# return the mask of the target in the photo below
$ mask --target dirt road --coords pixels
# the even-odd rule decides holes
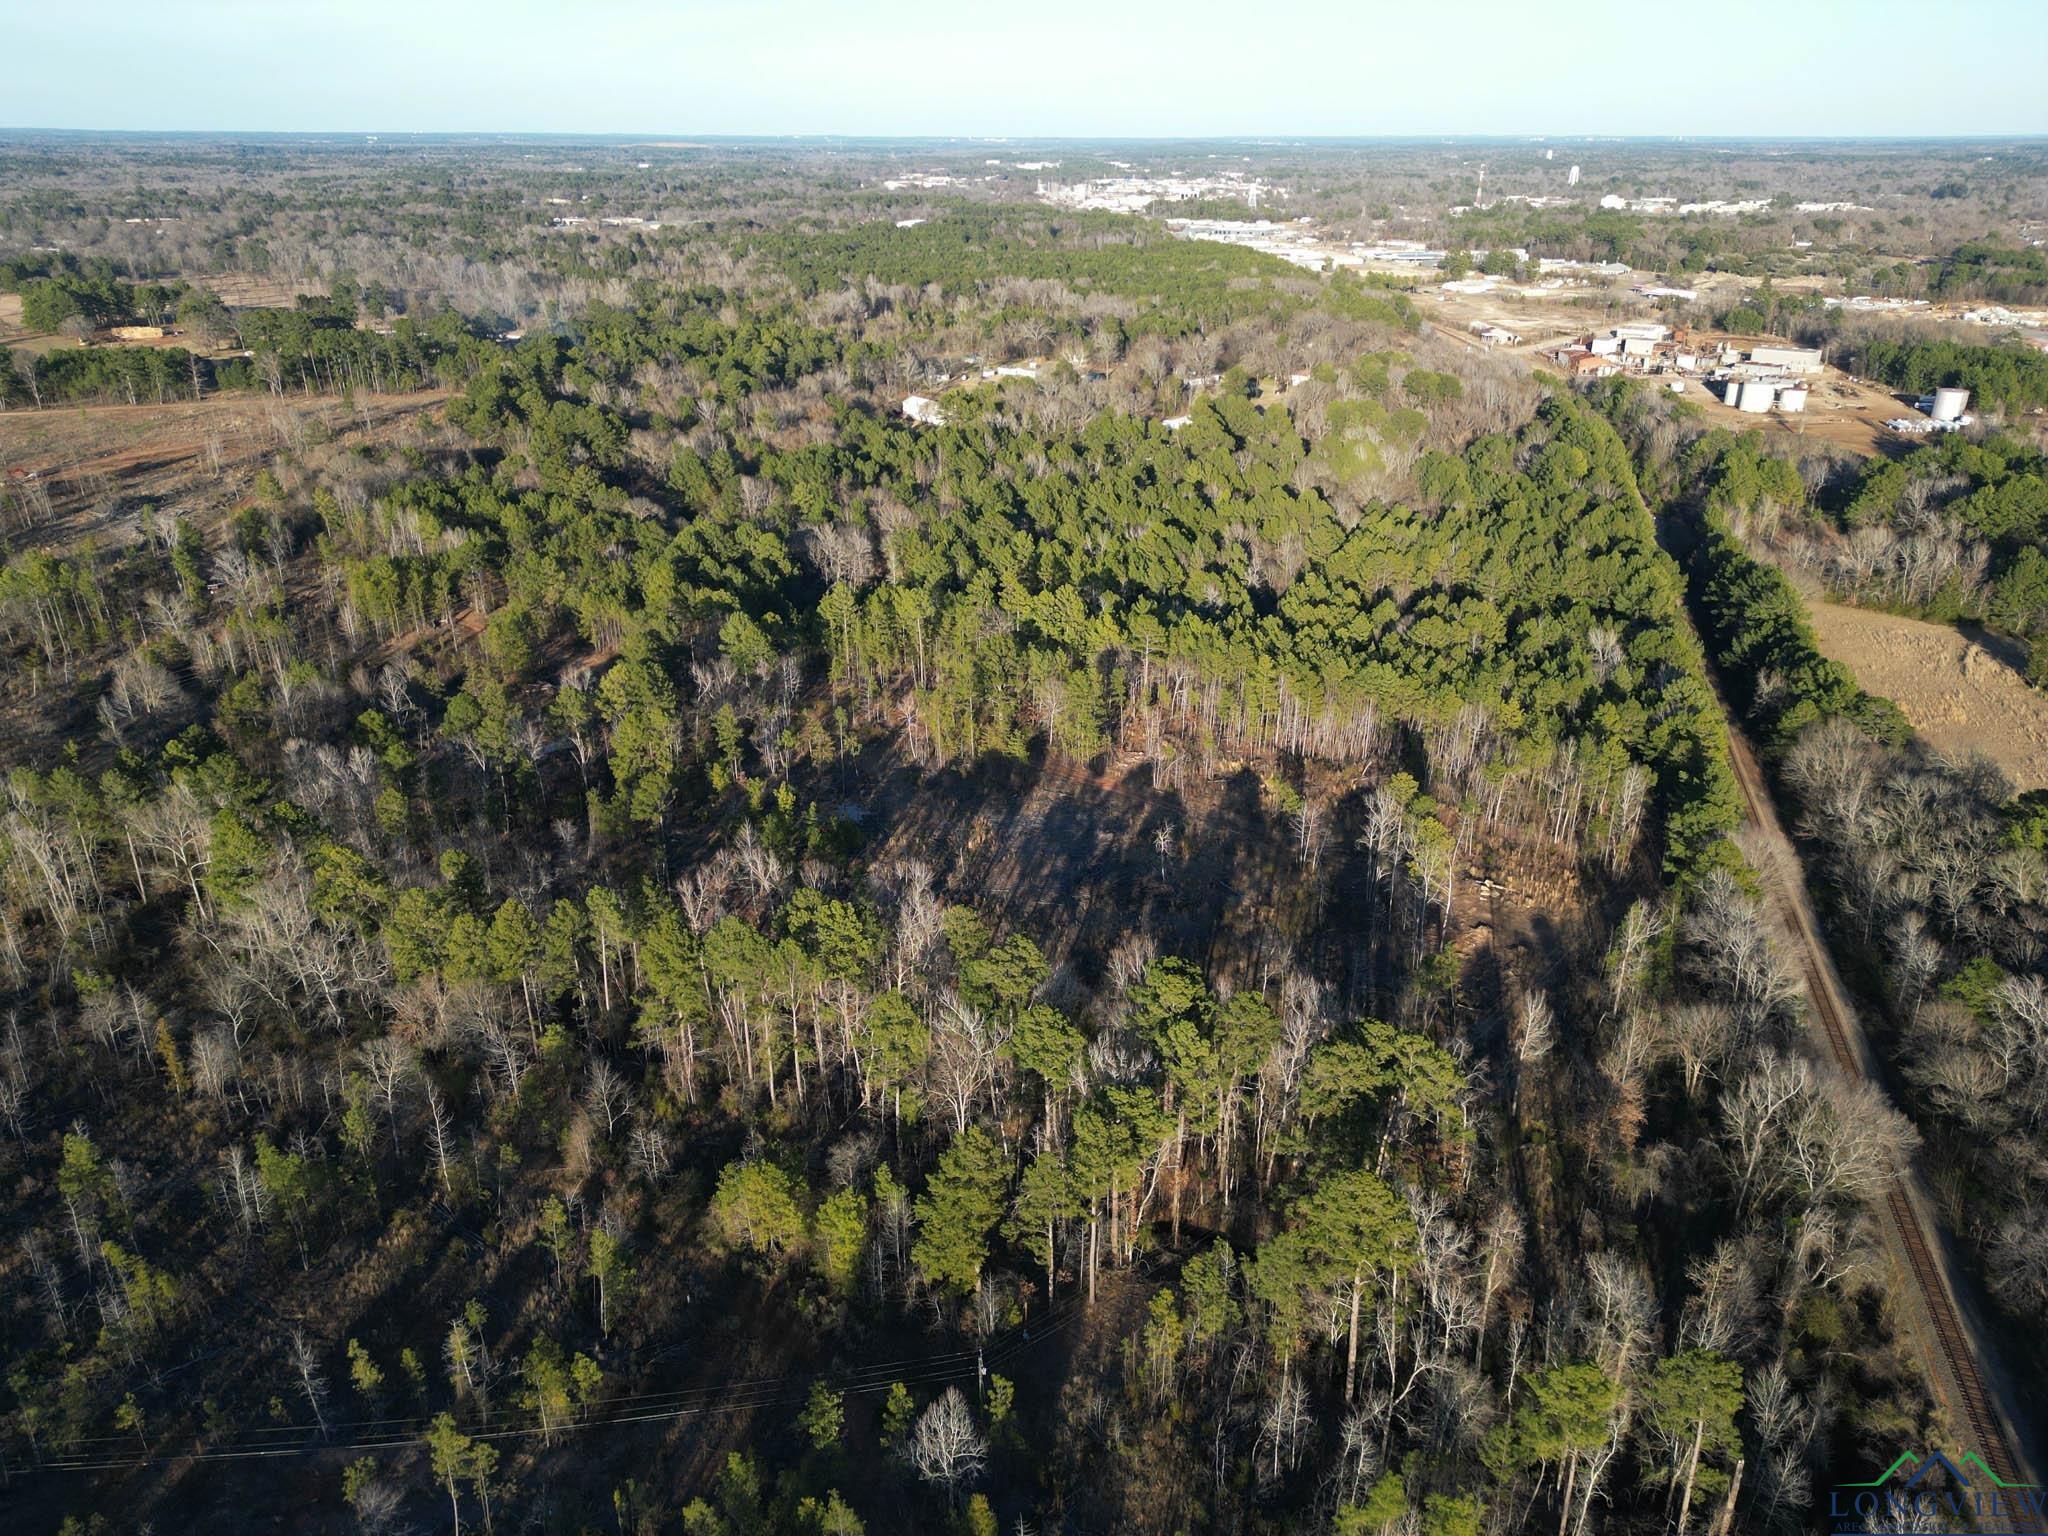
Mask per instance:
[[[1945,1448],[1952,1456],[1974,1449],[2007,1483],[2037,1484],[2036,1460],[2008,1381],[1985,1345],[1986,1330],[1956,1283],[1956,1258],[1936,1220],[1921,1170],[1911,1163],[1899,1169],[1877,1213],[1895,1275],[1906,1284],[1893,1289],[1903,1325],[1914,1337],[1932,1393],[1947,1416],[1955,1443]],[[1766,871],[1791,939],[1795,942],[1817,1025],[1829,1056],[1846,1072],[1880,1082],[1883,1075],[1854,1012],[1821,932],[1798,855],[1784,831],[1752,749],[1730,722],[1731,750],[1751,823],[1768,843],[1772,868]]]

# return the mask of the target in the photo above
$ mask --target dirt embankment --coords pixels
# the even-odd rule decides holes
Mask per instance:
[[[1979,751],[1996,762],[2019,789],[2048,788],[2048,695],[2030,686],[2010,662],[1967,633],[1953,627],[1809,598],[1809,610],[1823,653],[1849,666],[1865,689],[1894,699],[1922,738],[1943,751]]]

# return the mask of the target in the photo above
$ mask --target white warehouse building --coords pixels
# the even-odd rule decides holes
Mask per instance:
[[[1775,346],[1757,346],[1750,351],[1749,361],[1754,364],[1782,368],[1790,372],[1817,373],[1823,367],[1822,352],[1817,348],[1812,349]]]

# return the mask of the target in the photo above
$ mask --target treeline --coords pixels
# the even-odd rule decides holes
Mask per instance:
[[[346,392],[397,393],[462,384],[500,350],[498,344],[476,337],[454,316],[442,316],[423,325],[401,318],[390,335],[361,330],[331,318],[299,311],[248,310],[233,318],[252,354],[248,356],[208,357],[181,347],[85,346],[50,350],[0,373],[0,409],[87,402],[132,404],[198,398],[209,389],[334,394]]]
[[[181,347],[87,347],[54,349],[31,359],[26,367],[0,372],[0,410],[70,403],[159,403],[196,398],[217,379],[215,365]]]
[[[1852,595],[1908,609],[1939,621],[1970,618],[2029,644],[2031,676],[2048,678],[2048,649],[2039,644],[2048,627],[2048,458],[2013,437],[1993,434],[1977,442],[1957,435],[1892,461],[1875,461],[1826,509],[1847,539],[1824,539],[1825,523],[1794,530],[1797,553],[1820,567],[1831,584]]]
[[[335,393],[351,391],[398,393],[465,382],[499,348],[474,334],[460,317],[446,311],[423,323],[402,316],[388,334],[360,329],[324,304],[290,310],[264,309],[242,311],[235,322],[253,357],[220,360],[216,368],[222,388]]]
[[[1715,430],[1696,440],[1682,461],[1684,478],[1701,488],[1705,527],[1689,566],[1690,587],[1705,638],[1745,720],[1768,748],[1781,753],[1807,728],[1824,719],[1844,718],[1875,740],[1897,745],[1910,735],[1910,726],[1893,702],[1863,691],[1847,667],[1821,654],[1798,591],[1783,572],[1754,558],[1726,520],[1730,511],[1753,511],[1757,496],[1802,492],[1791,466],[1765,453],[1758,434]]]
[[[1929,287],[1932,295],[1944,298],[1986,299],[2001,304],[2037,304],[2048,298],[2048,253],[2037,247],[2005,248],[1982,242],[1968,242],[1941,258]]]
[[[1844,342],[1842,365],[1852,372],[1894,389],[1928,394],[1940,386],[1970,389],[1976,408],[1999,408],[2012,412],[2030,411],[2048,404],[2048,354],[2019,344],[1972,345],[1943,340],[1893,340],[1875,337]]]
[[[1977,438],[1955,434],[1892,459],[1876,458],[1812,498],[1790,464],[1758,451],[1724,453],[1714,465],[1715,487],[1737,537],[1756,541],[1778,562],[1813,573],[1830,590],[1848,599],[1941,622],[1977,621],[2029,645],[2031,673],[2039,680],[2048,664],[2040,639],[2048,628],[2048,463],[2039,451],[2003,433]]]
[[[2048,984],[2036,936],[2048,918],[2041,896],[2048,821],[2040,791],[2019,795],[1988,759],[1934,753],[1915,737],[1895,704],[1861,690],[1849,670],[1819,655],[1797,591],[1778,569],[1751,557],[1730,522],[1770,528],[1767,500],[1797,508],[1805,499],[1796,474],[1751,432],[1738,439],[1716,429],[1683,450],[1681,483],[1700,487],[1706,526],[1691,565],[1695,598],[1728,687],[1766,748],[1766,764],[1811,853],[1832,943],[1874,1001],[1875,1039],[1897,1072],[1905,1106],[1925,1137],[1945,1220],[1963,1238],[2011,1326],[2010,1346],[2034,1359],[2041,1345],[2031,1325],[2048,1299],[2048,1247],[2039,1236],[2048,1193],[2040,1155],[2048,1134]],[[1903,487],[1943,480],[1980,528],[2003,524],[1998,508],[2032,504],[2033,490],[1998,491],[2038,467],[2038,456],[2008,440],[1956,441],[1921,448],[1902,463],[1875,460],[1837,502],[1837,515],[1864,529],[1899,514]],[[1647,392],[1609,386],[1602,403],[1634,429],[1646,426]]]
[[[69,253],[50,253],[0,261],[0,291],[21,293],[23,323],[33,331],[54,332],[74,317],[93,329],[128,323],[164,323],[193,290],[186,283],[138,283],[117,279],[110,262],[81,260]]]

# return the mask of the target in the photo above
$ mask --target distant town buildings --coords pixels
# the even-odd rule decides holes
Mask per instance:
[[[1040,180],[1036,196],[1050,205],[1075,209],[1132,213],[1143,212],[1157,202],[1173,202],[1212,198],[1240,199],[1256,210],[1262,197],[1288,196],[1284,188],[1271,187],[1238,171],[1226,171],[1214,176],[1161,176],[1123,175],[1064,184]]]
[[[1543,274],[1566,273],[1606,277],[1625,277],[1632,269],[1624,262],[1594,262],[1560,258],[1541,258],[1537,265]]]
[[[1728,216],[1765,212],[1772,206],[1773,198],[1731,201],[1720,200],[1680,203],[1676,198],[1665,196],[1626,198],[1616,194],[1605,194],[1600,200],[1600,208],[1612,211],[1626,211],[1645,214],[1671,214],[1686,216],[1706,214]]]

